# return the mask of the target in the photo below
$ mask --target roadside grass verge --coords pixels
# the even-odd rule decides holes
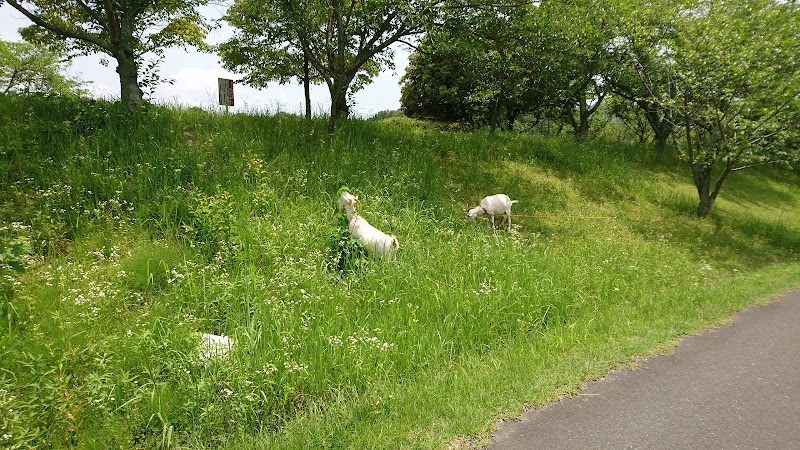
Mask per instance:
[[[24,274],[7,274],[0,327],[0,403],[3,444],[39,447],[124,447],[429,448],[482,440],[495,420],[574,391],[582,380],[597,377],[634,357],[665,349],[679,335],[719,323],[730,313],[800,283],[800,193],[795,175],[764,170],[733,177],[708,220],[694,218],[695,201],[685,168],[641,147],[600,140],[578,144],[569,140],[509,134],[457,133],[361,121],[346,122],[331,137],[325,123],[283,114],[216,115],[194,109],[152,108],[131,117],[108,103],[0,96],[0,235],[0,244],[22,237],[33,245]],[[361,198],[360,212],[375,226],[399,237],[397,261],[372,260],[347,243],[342,211],[335,208],[336,191],[345,184]],[[494,231],[484,222],[466,223],[463,209],[498,191],[515,198],[513,232]],[[236,342],[230,357],[204,361],[197,356],[201,333],[225,334]],[[338,264],[344,253],[350,265]]]

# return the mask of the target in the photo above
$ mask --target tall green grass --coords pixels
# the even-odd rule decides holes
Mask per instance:
[[[437,447],[481,440],[494,420],[574,390],[580,380],[598,376],[633,357],[663,348],[678,335],[720,322],[730,313],[798,283],[800,191],[794,174],[763,171],[731,178],[708,221],[695,219],[692,189],[685,168],[643,147],[601,140],[578,144],[569,140],[508,134],[454,133],[360,121],[346,122],[331,136],[324,121],[307,121],[291,115],[212,114],[196,109],[152,107],[132,116],[104,102],[0,96],[0,244],[24,237],[35,252],[24,261],[27,273],[7,276],[0,331],[0,409],[4,446],[113,448],[198,447],[342,448]],[[371,260],[348,241],[342,212],[334,207],[338,189],[345,184],[361,197],[360,213],[375,226],[398,236],[401,246],[395,261]],[[464,220],[464,208],[497,191],[517,199],[511,234]],[[230,356],[201,362],[197,352],[202,332],[230,335],[236,343]]]

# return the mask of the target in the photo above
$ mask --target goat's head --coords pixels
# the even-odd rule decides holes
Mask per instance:
[[[353,195],[346,190],[340,192],[340,195],[337,201],[338,204],[346,209],[350,208],[354,208],[356,203],[358,203],[358,197]]]

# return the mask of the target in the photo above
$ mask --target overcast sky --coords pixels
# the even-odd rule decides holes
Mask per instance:
[[[165,84],[158,87],[153,98],[157,102],[218,109],[217,78],[239,79],[237,75],[223,69],[218,57],[214,54],[206,54],[190,49],[168,49],[158,71],[162,78],[176,80],[172,85]],[[403,46],[396,46],[395,58],[396,70],[383,72],[369,85],[355,94],[352,112],[359,117],[369,117],[379,111],[400,109],[400,91],[399,80],[405,70],[408,60],[408,50]],[[235,85],[235,110],[282,111],[300,113],[304,111],[303,87],[299,84],[283,85],[273,83],[268,88],[259,90],[242,85]],[[115,71],[116,63],[112,58],[106,67],[101,64],[101,55],[75,58],[70,70],[70,76],[91,82],[87,87],[95,97],[110,98],[119,98],[119,79]],[[29,26],[31,22],[7,3],[0,6],[0,39],[7,41],[20,41],[19,28]],[[313,113],[329,113],[330,97],[326,85],[312,86],[311,96]],[[228,29],[211,31],[206,42],[213,44],[225,41],[232,32]],[[217,6],[203,9],[209,19],[222,16],[222,9]]]

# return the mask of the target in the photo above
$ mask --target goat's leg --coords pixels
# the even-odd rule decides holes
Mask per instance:
[[[495,215],[491,213],[490,218],[493,230],[494,228],[495,230]]]
[[[511,229],[511,216],[510,211],[508,214],[507,212],[505,217],[507,220],[507,230],[510,231]]]
[[[504,213],[503,212],[502,218],[498,226],[502,228],[506,223],[507,219],[507,215]]]

